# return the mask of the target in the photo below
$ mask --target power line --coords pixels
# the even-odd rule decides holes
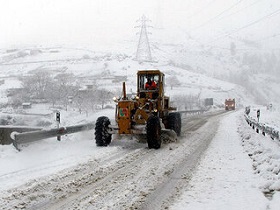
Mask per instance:
[[[251,7],[260,2],[264,0],[257,0],[248,5],[240,9],[239,10],[228,15],[223,17],[224,18],[217,19],[219,20],[223,20],[221,19],[227,18],[236,14],[246,9]],[[241,3],[239,2],[235,4]],[[232,6],[234,6],[233,4]]]
[[[258,40],[255,40],[255,42],[259,42],[264,41],[269,39],[274,38],[278,36],[280,36],[280,32],[279,34],[276,34],[269,36],[263,38]]]
[[[243,1],[245,0],[239,0],[238,2],[232,5],[231,6],[220,13],[207,21],[193,29],[191,30],[196,30],[206,25],[210,22],[216,19],[221,16],[225,13],[229,11],[235,7]]]
[[[238,13],[241,11],[243,11],[243,10],[253,6],[258,3],[264,0],[257,0],[252,3],[244,7],[239,10],[228,15],[223,18],[225,18],[229,17]],[[219,20],[221,20],[220,18]]]
[[[202,7],[198,10],[196,11],[198,12],[195,12],[192,14],[186,17],[187,18],[191,18],[201,13],[201,11],[202,13],[204,9],[210,7],[208,6],[212,4],[217,0],[213,0],[211,1],[203,7]]]
[[[253,25],[254,25],[264,20],[280,13],[280,9],[278,9],[273,12],[267,15],[266,15],[259,19],[243,26],[237,29],[236,29],[229,33],[221,36],[209,43],[212,43],[218,40],[219,40],[224,37],[229,36],[242,30],[252,26]]]
[[[247,48],[236,48],[236,51],[254,51],[258,50],[263,51],[267,51],[280,50],[280,48],[273,48],[265,49],[257,48],[259,49]],[[222,47],[210,45],[206,45],[212,49],[219,49],[227,51],[230,51],[231,49],[226,47]]]

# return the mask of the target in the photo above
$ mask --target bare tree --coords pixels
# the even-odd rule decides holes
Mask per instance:
[[[105,89],[100,89],[96,91],[96,98],[101,104],[102,109],[104,109],[104,106],[107,102],[112,100],[113,94],[112,92]]]
[[[70,96],[73,97],[77,95],[78,93],[79,87],[78,87],[74,85],[75,79],[74,75],[69,73],[62,73],[64,74],[59,74],[54,78],[54,82],[56,83],[53,87],[57,89],[53,92],[57,95],[53,97],[56,98],[59,100],[60,104],[61,103],[67,108],[69,101],[68,101]]]
[[[61,98],[61,93],[59,89],[59,84],[57,84],[57,83],[53,81],[54,82],[50,83],[47,89],[45,96],[47,100],[51,102],[53,107],[56,105]]]
[[[190,95],[192,94],[186,95],[177,95],[173,98],[176,104],[176,105],[179,109],[188,110],[193,110],[195,108],[200,108],[200,93],[196,94],[198,95]]]
[[[50,75],[46,72],[38,72],[33,75],[29,77],[22,79],[22,84],[25,94],[27,94],[32,98],[42,99],[46,97],[45,96],[47,89],[50,85],[52,83],[52,79]]]
[[[177,77],[175,76],[171,76],[168,81],[168,83],[171,87],[172,90],[173,88],[173,87],[181,85],[180,84],[180,83]]]

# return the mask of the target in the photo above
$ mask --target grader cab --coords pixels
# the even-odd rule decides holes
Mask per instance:
[[[111,142],[112,134],[141,135],[146,136],[148,147],[156,149],[160,148],[162,140],[160,135],[163,133],[180,136],[181,130],[181,118],[180,113],[175,111],[177,109],[170,106],[170,98],[164,95],[164,88],[165,76],[160,70],[140,70],[137,74],[137,94],[134,98],[130,99],[127,97],[126,92],[125,83],[123,83],[123,96],[115,100],[116,104],[115,120],[116,124],[112,126],[110,119],[105,116],[99,117],[96,122],[95,131],[95,138],[97,146],[108,146]]]

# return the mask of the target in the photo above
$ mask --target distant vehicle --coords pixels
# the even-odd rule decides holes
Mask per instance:
[[[231,110],[235,110],[235,105],[236,107],[235,103],[235,99],[226,99],[225,102],[225,110],[228,110],[226,111]]]

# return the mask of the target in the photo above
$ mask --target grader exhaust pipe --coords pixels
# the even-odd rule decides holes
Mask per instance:
[[[126,86],[124,81],[123,84],[123,98],[126,99]]]

